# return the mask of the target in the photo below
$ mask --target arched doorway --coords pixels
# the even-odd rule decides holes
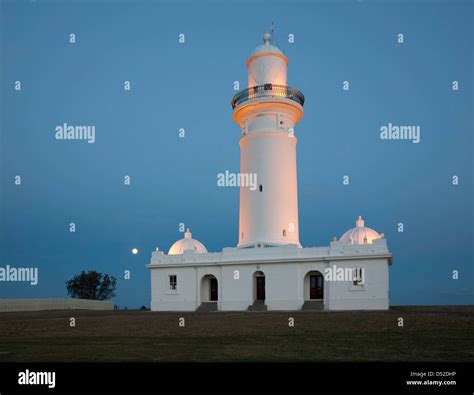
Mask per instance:
[[[265,276],[264,272],[259,270],[254,272],[252,277],[253,287],[252,285],[253,304],[249,305],[247,311],[267,311],[267,306],[265,305],[266,293],[266,289]]]
[[[316,300],[314,301],[320,300],[320,301],[324,299],[324,278],[320,271],[311,271],[306,274],[304,282],[304,293],[305,291],[304,299],[307,300]]]
[[[218,283],[217,279],[214,275],[208,274],[203,277],[201,281],[201,302],[218,302]]]
[[[260,301],[264,302],[266,297],[265,282],[265,274],[261,271],[256,271],[253,275],[253,289],[254,301]]]

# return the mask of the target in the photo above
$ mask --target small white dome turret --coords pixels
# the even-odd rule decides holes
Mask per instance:
[[[195,253],[207,253],[207,249],[201,242],[197,240],[192,238],[192,234],[188,229],[184,234],[184,238],[177,241],[172,245],[168,252],[168,255],[178,255],[183,253],[188,250],[194,250]]]
[[[382,238],[379,233],[372,229],[364,226],[364,221],[360,215],[356,222],[356,227],[351,229],[346,232],[341,236],[340,241],[344,244],[372,244],[373,240]]]

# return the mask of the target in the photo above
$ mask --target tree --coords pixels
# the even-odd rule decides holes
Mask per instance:
[[[70,280],[66,282],[67,293],[73,298],[96,300],[106,300],[114,296],[115,296],[116,278],[107,274],[103,274],[95,271],[87,271],[89,272],[82,271],[81,273],[76,275]]]

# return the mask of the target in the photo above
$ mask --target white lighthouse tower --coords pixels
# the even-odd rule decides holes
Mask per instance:
[[[248,74],[248,88],[236,94],[232,100],[233,118],[243,131],[240,141],[241,161],[240,174],[257,174],[257,188],[253,190],[247,186],[240,186],[239,240],[238,248],[274,246],[288,244],[300,245],[299,239],[297,185],[296,152],[297,139],[293,128],[303,115],[304,96],[300,91],[287,85],[287,73],[288,59],[279,48],[273,45],[271,34],[267,33],[263,36],[264,43],[253,51],[246,63]]]

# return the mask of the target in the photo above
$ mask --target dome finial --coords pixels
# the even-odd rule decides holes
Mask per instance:
[[[190,239],[192,238],[192,234],[189,229],[188,227],[187,230],[184,235],[186,239]]]
[[[364,221],[360,215],[356,221],[356,227],[364,227]]]
[[[272,35],[269,33],[265,33],[263,36],[264,45],[270,45],[272,40]]]

